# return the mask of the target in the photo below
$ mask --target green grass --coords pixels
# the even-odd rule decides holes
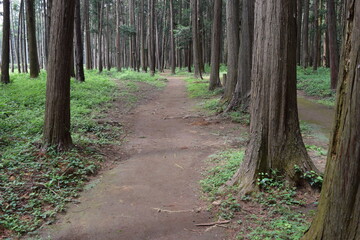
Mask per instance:
[[[191,77],[188,78],[184,80],[187,82],[187,85],[186,85],[188,93],[191,98],[197,98],[208,99],[213,97],[217,95],[223,90],[219,89],[218,89],[214,91],[209,91],[208,89],[209,85],[209,81],[207,80],[196,79]]]
[[[70,151],[60,153],[50,149],[46,151],[41,148],[44,117],[46,73],[42,71],[38,79],[30,79],[27,74],[11,74],[11,83],[7,85],[0,85],[0,237],[4,234],[5,229],[14,234],[22,234],[36,230],[41,225],[46,222],[51,222],[56,213],[64,210],[66,202],[74,201],[91,174],[95,174],[101,165],[103,158],[98,149],[105,144],[119,144],[123,130],[121,124],[99,123],[95,120],[106,117],[105,111],[111,106],[111,102],[117,97],[122,97],[125,109],[127,104],[133,104],[138,100],[139,88],[134,81],[139,81],[159,87],[164,86],[164,81],[159,80],[155,77],[150,77],[145,74],[127,71],[120,73],[112,71],[99,74],[95,71],[86,71],[86,80],[83,84],[71,79],[71,126],[72,137],[76,147]],[[120,79],[120,90],[115,82],[114,78]]]
[[[330,89],[330,68],[320,68],[316,71],[313,71],[312,68],[306,68],[298,67],[297,72],[297,88],[304,91],[307,95],[322,98],[317,102],[330,106],[334,106],[335,102],[336,94],[334,90]]]
[[[164,87],[166,84],[166,79],[157,74],[153,75],[155,76],[150,76],[150,74],[148,73],[141,72],[137,72],[130,70],[124,70],[121,72],[114,72],[113,77],[122,80],[127,80],[132,81],[143,82],[154,86],[160,88]]]

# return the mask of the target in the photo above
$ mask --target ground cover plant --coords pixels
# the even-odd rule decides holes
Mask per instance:
[[[335,96],[336,94],[334,90],[330,89],[330,69],[326,68],[320,68],[316,71],[310,68],[297,67],[297,88],[304,91],[306,95],[319,98],[315,101],[330,106],[335,106]]]
[[[127,95],[128,104],[133,104],[138,100],[136,80],[159,87],[164,86],[164,81],[160,81],[155,77],[145,77],[139,73],[128,71],[121,73],[111,71],[100,74],[95,71],[86,71],[86,81],[81,83],[71,79],[71,109],[72,135],[75,146],[71,151],[61,153],[51,149],[44,150],[41,144],[45,98],[46,73],[42,72],[39,78],[31,79],[25,74],[11,74],[11,84],[0,86],[0,237],[15,234],[22,234],[33,231],[43,224],[51,222],[56,213],[64,210],[67,202],[74,202],[90,176],[95,174],[101,166],[104,158],[99,149],[106,144],[120,144],[119,139],[122,139],[123,130],[121,124],[117,125],[97,122],[96,119],[100,119],[106,115],[105,111],[117,97]],[[123,87],[118,88],[116,81]]]

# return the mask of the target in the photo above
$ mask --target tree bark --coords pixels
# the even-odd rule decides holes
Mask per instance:
[[[46,8],[45,31],[45,50],[46,66],[47,64],[48,58],[49,46],[50,36],[51,12],[52,4],[52,0],[47,0]]]
[[[301,33],[302,29],[302,24],[303,6],[303,0],[297,0],[297,64],[300,65],[301,61],[301,53],[302,37]]]
[[[356,0],[347,0],[347,21],[345,25],[344,39],[341,58],[338,87],[337,108],[333,133],[328,154],[324,180],[318,210],[310,228],[302,239],[305,240],[319,240],[323,239],[330,240],[355,240],[360,238],[360,160],[360,124],[359,120],[360,116],[360,67],[360,2]]]
[[[91,39],[90,25],[89,14],[90,9],[89,8],[89,0],[84,0],[84,5],[83,14],[85,30],[85,36],[86,54],[86,69],[90,70],[91,69],[93,68],[92,59]]]
[[[319,23],[319,1],[321,0],[314,0],[313,4],[314,18],[313,27],[314,25],[314,29],[313,48],[313,70],[316,71],[319,65],[320,50],[319,43],[320,38]]]
[[[242,19],[241,23],[242,27],[240,37],[240,47],[238,59],[238,63],[237,82],[234,94],[230,103],[226,111],[236,110],[241,106],[242,111],[246,111],[249,106],[250,102],[251,80],[252,58],[253,43],[254,33],[254,0],[244,0],[242,8]]]
[[[228,68],[227,77],[223,99],[223,101],[228,102],[232,99],[234,91],[236,86],[237,80],[238,62],[239,40],[239,0],[228,0],[226,3],[226,12],[227,16],[226,19],[227,33],[228,55],[227,64]]]
[[[241,195],[257,189],[256,179],[259,173],[269,173],[272,168],[277,170],[290,181],[297,183],[301,181],[295,169],[295,165],[299,166],[302,171],[316,170],[307,153],[300,133],[296,94],[296,1],[290,0],[255,0],[254,45],[252,64],[251,108],[250,141],[242,165],[228,185],[239,181]]]
[[[10,52],[10,1],[8,0],[4,0],[3,3],[3,28],[2,49],[1,62],[1,82],[5,84],[9,83],[10,81],[9,72]]]
[[[222,25],[222,0],[215,0],[214,5],[214,10],[213,21],[212,30],[211,51],[211,70],[210,79],[209,90],[211,91],[215,89],[216,88],[221,86],[219,75],[220,64],[221,52],[221,47]]]
[[[143,72],[147,72],[146,58],[145,43],[145,26],[144,7],[144,0],[141,0],[140,5],[140,44],[140,58],[141,68]]]
[[[304,0],[304,17],[303,22],[302,41],[302,66],[306,68],[309,64],[309,50],[308,45],[309,41],[308,37],[309,33],[308,29],[309,21],[309,0]]]
[[[170,4],[170,41],[171,55],[170,53],[171,59],[171,73],[174,74],[175,74],[176,66],[176,51],[175,46],[174,29],[174,15],[173,0],[169,0]]]
[[[103,70],[103,61],[102,56],[103,58],[102,44],[102,40],[103,22],[103,4],[104,6],[103,0],[99,0],[101,1],[98,1],[97,12],[98,10],[98,64],[99,72],[100,74]]]
[[[81,82],[85,81],[83,61],[83,47],[82,36],[81,21],[81,17],[80,0],[75,0],[75,39],[76,44],[75,51],[75,55],[76,79]]]
[[[327,10],[328,27],[329,49],[330,60],[331,78],[331,88],[336,90],[339,67],[339,59],[337,41],[337,31],[336,20],[335,5],[335,1],[333,0],[327,0],[327,4],[328,12]]]
[[[155,73],[155,60],[156,62],[155,56],[156,52],[155,54],[155,0],[148,0],[149,14],[149,19],[148,23],[149,29],[149,39],[148,41],[149,45],[148,50],[149,48],[148,54],[149,52],[149,60],[150,74],[153,76]]]
[[[73,56],[73,43],[74,15],[75,1],[58,0],[53,2],[51,25],[49,52],[47,81],[46,94],[45,122],[44,131],[44,142],[46,146],[54,146],[58,150],[65,150],[72,146],[72,142],[70,132],[70,70],[71,59]]]
[[[25,0],[26,10],[27,34],[28,46],[29,50],[30,70],[30,77],[32,78],[36,78],[38,77],[40,72],[38,55],[37,51],[36,30],[35,10],[34,8],[35,0],[27,0],[26,2]]]

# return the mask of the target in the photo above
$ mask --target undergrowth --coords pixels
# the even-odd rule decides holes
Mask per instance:
[[[304,91],[307,95],[322,98],[316,101],[318,102],[327,105],[331,106],[335,106],[336,95],[335,91],[330,88],[330,72],[329,68],[319,68],[316,72],[311,68],[306,68],[298,67],[297,72],[297,88]]]
[[[127,71],[120,73],[112,71],[99,74],[95,70],[86,72],[86,80],[83,84],[71,79],[71,128],[72,136],[75,146],[71,151],[59,153],[51,149],[43,150],[41,145],[44,114],[45,98],[46,72],[41,72],[40,77],[35,79],[30,79],[27,74],[11,74],[11,83],[7,85],[0,85],[0,237],[15,234],[19,235],[36,230],[42,224],[51,222],[54,215],[64,210],[67,202],[74,201],[91,175],[95,174],[100,167],[103,160],[101,153],[98,149],[105,144],[119,144],[122,133],[122,128],[121,124],[100,123],[95,120],[106,116],[105,110],[111,106],[111,101],[117,97],[126,96],[130,97],[128,103],[138,101],[135,92],[139,90],[134,81],[138,80],[159,87],[163,86],[164,82],[159,80],[155,77],[151,78],[139,73]],[[113,78],[118,78],[125,87],[118,90]]]

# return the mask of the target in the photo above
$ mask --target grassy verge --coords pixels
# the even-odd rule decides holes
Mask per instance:
[[[335,91],[330,89],[330,70],[327,68],[320,68],[316,71],[314,71],[310,68],[306,68],[298,67],[297,72],[297,76],[298,80],[297,85],[298,89],[303,90],[307,95],[320,98],[317,102],[330,106],[335,106],[336,95]]]
[[[209,208],[216,213],[219,219],[232,220],[230,227],[235,233],[237,239],[266,240],[277,239],[300,239],[308,227],[316,206],[316,197],[309,197],[306,192],[303,192],[292,186],[275,171],[269,174],[260,174],[257,183],[261,191],[238,198],[237,186],[227,187],[219,190],[233,175],[241,164],[244,154],[243,150],[237,150],[233,149],[216,154],[210,157],[209,161],[211,166],[204,174],[204,179],[200,181],[201,186],[205,196],[210,204]],[[308,173],[303,176],[308,180],[315,180],[315,176],[307,176],[311,173]]]
[[[99,124],[96,120],[106,116],[105,110],[111,106],[111,102],[117,97],[125,96],[126,103],[132,104],[137,101],[136,93],[139,89],[134,81],[141,81],[159,87],[166,84],[155,77],[151,78],[143,74],[127,71],[120,73],[111,71],[99,74],[95,71],[86,71],[86,83],[80,83],[74,80],[71,81],[71,108],[72,136],[76,147],[68,152],[60,153],[51,150],[45,151],[41,149],[41,144],[45,99],[46,72],[42,72],[39,78],[31,79],[25,74],[11,74],[11,84],[0,86],[0,238],[14,234],[19,235],[36,230],[40,226],[45,223],[51,222],[56,213],[64,210],[66,203],[74,201],[90,176],[96,173],[104,159],[98,149],[105,144],[118,144],[122,134],[121,124],[115,125],[104,123]],[[119,90],[112,78],[118,78],[124,87]]]

